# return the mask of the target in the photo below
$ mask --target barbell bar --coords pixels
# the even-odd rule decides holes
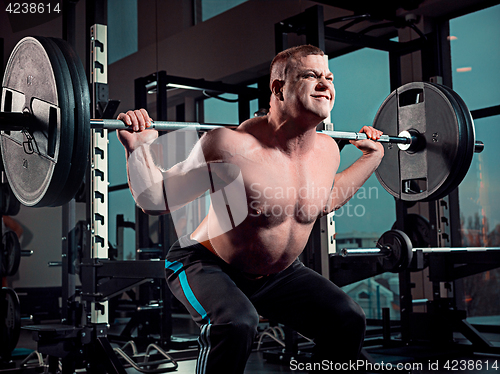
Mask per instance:
[[[342,248],[339,252],[342,257],[363,256],[368,256],[381,257],[389,255],[392,253],[391,246],[379,246],[381,247],[367,248]],[[441,253],[464,252],[476,252],[499,251],[500,247],[424,247],[420,248],[411,248],[412,252],[420,251],[423,253]]]
[[[386,271],[399,272],[409,267],[415,253],[419,252],[425,254],[454,254],[458,255],[466,253],[491,253],[500,251],[500,247],[413,247],[412,241],[405,232],[393,229],[384,233],[378,240],[375,247],[371,248],[342,248],[338,253],[334,255],[342,258],[364,258],[368,259],[372,258],[378,261]]]
[[[36,128],[35,122],[31,113],[13,112],[0,112],[0,129],[3,131],[14,131],[31,130]],[[149,128],[161,131],[173,131],[188,128],[192,128],[198,131],[208,131],[222,127],[235,129],[238,125],[218,124],[208,124],[192,122],[160,121],[153,121]],[[125,130],[131,127],[124,124],[123,121],[114,119],[90,119],[90,128],[96,129],[119,130]],[[335,139],[352,140],[362,140],[367,139],[366,134],[356,132],[330,131],[322,130],[317,133],[323,133]],[[378,141],[387,143],[410,144],[417,142],[417,136],[398,136],[382,135]]]
[[[0,149],[4,168],[9,184],[19,201],[26,206],[57,206],[65,204],[77,193],[88,165],[90,129],[127,129],[123,121],[90,119],[90,97],[87,78],[81,62],[70,46],[59,38],[27,37],[17,43],[9,58],[3,77],[0,108]],[[460,184],[470,167],[474,153],[482,151],[484,145],[476,140],[472,118],[466,106],[458,95],[445,86],[423,82],[412,82],[398,88],[389,95],[378,110],[372,125],[384,133],[380,140],[384,144],[385,155],[375,174],[384,188],[396,198],[406,201],[431,201],[445,196]],[[161,131],[172,131],[192,126],[200,132],[222,127],[236,128],[236,125],[203,124],[190,122],[158,122],[151,127]],[[366,139],[366,134],[353,132],[318,131],[336,139],[355,140]]]
[[[16,131],[29,130],[35,128],[33,117],[30,113],[14,112],[0,112],[0,130],[5,131]],[[221,124],[209,124],[193,122],[159,121],[153,121],[149,128],[161,131],[174,131],[187,128],[192,128],[198,131],[208,131],[222,127],[226,128],[235,129],[239,125]],[[384,143],[389,143],[401,145],[405,145],[405,147],[399,146],[402,150],[410,150],[415,149],[419,141],[418,134],[405,131],[396,136],[383,134],[377,141]],[[90,119],[90,129],[124,130],[130,128],[120,120],[112,119]],[[341,140],[366,140],[368,136],[364,133],[340,131],[320,130],[318,133],[327,135],[334,139]],[[485,145],[480,141],[475,141],[474,153],[479,153],[483,151]]]
[[[188,127],[192,127],[199,131],[207,131],[222,127],[234,129],[238,127],[238,125],[232,125],[204,124],[192,122],[155,121],[154,121],[150,128],[160,131],[173,131]],[[101,128],[111,130],[120,130],[127,129],[127,127],[121,120],[105,119],[91,119],[90,124],[92,128]],[[339,140],[362,140],[367,139],[366,134],[354,132],[334,131],[320,130],[318,132]],[[377,141],[386,143],[411,144],[416,142],[418,138],[414,135],[404,136],[396,136],[382,135]]]
[[[232,125],[204,124],[192,122],[154,121],[150,128],[160,131],[172,131],[188,127],[192,127],[199,131],[207,131],[218,128],[223,127],[234,129],[238,127],[237,125]],[[92,128],[101,128],[111,130],[120,130],[127,129],[127,127],[121,120],[105,119],[91,119],[90,124]],[[367,139],[366,134],[354,132],[334,131],[320,130],[318,132],[339,140],[362,140]],[[377,141],[388,143],[409,144],[418,140],[415,135],[411,136],[396,136],[382,135]]]

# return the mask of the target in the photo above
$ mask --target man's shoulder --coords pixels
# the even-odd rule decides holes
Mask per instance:
[[[236,130],[240,133],[244,133],[251,134],[253,133],[261,127],[263,126],[267,126],[269,122],[268,121],[268,116],[261,116],[259,117],[254,117],[246,120],[239,125]]]
[[[241,129],[239,127],[235,130],[227,128],[220,128],[209,131],[202,138],[202,147],[207,160],[216,161],[226,161],[237,153],[240,153],[244,150],[248,150],[252,149],[257,145],[256,139],[245,129]]]
[[[268,125],[267,117],[254,117],[242,122],[234,131],[227,128],[214,130],[214,137],[218,139],[222,144],[231,145],[233,144],[240,147],[255,145],[255,143],[259,143],[258,138],[262,128]]]
[[[223,127],[216,129],[210,131],[205,134],[205,142],[212,144],[219,147],[224,146],[241,145],[237,143],[249,141],[252,139],[251,133],[248,127],[243,127],[240,125],[235,130]]]
[[[338,150],[338,145],[336,141],[331,137],[328,135],[320,133],[318,133],[319,145],[321,148],[326,149],[323,147],[328,146],[327,150],[328,149],[331,150],[330,147],[334,147],[334,149]]]

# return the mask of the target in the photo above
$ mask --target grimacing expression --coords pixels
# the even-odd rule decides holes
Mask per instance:
[[[327,62],[322,55],[308,55],[299,59],[295,59],[290,62],[290,67],[283,88],[284,99],[289,101],[291,113],[296,112],[297,115],[303,114],[304,110],[316,116],[320,121],[327,118],[334,105],[335,93],[335,89],[333,83],[333,75],[330,71]]]

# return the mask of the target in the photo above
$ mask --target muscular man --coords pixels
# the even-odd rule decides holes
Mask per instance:
[[[299,46],[277,54],[271,65],[270,86],[272,93],[268,115],[247,120],[235,130],[223,128],[210,131],[201,138],[185,161],[166,170],[157,166],[149,146],[157,136],[156,131],[146,130],[152,120],[144,110],[122,113],[118,117],[131,127],[131,131],[121,130],[118,135],[126,150],[130,187],[136,201],[146,212],[156,214],[170,212],[169,195],[176,192],[176,207],[199,196],[208,189],[211,193],[240,179],[245,193],[246,216],[228,229],[220,228],[234,204],[211,208],[207,216],[194,232],[181,238],[170,249],[166,263],[168,284],[173,293],[185,306],[201,329],[197,367],[198,373],[243,373],[257,330],[260,315],[288,326],[315,341],[315,361],[326,359],[332,362],[356,360],[362,345],[365,328],[365,317],[361,308],[333,283],[303,265],[298,259],[305,246],[315,221],[320,216],[339,208],[351,198],[378,166],[383,156],[383,146],[376,141],[382,133],[371,127],[362,127],[370,140],[351,141],[362,153],[361,157],[346,170],[337,173],[340,157],[338,146],[334,140],[316,132],[316,126],[329,115],[334,103],[335,93],[332,74],[321,50],[311,46]],[[145,189],[140,182],[143,178],[152,181]],[[211,178],[202,178],[208,171]]]

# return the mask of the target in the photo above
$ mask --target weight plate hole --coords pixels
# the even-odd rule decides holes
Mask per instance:
[[[12,112],[12,92],[8,90],[6,90],[5,93],[5,98],[3,112]]]
[[[420,179],[415,179],[403,180],[402,183],[402,191],[407,194],[416,194],[421,193],[427,190],[427,178],[418,178]]]
[[[399,97],[399,107],[402,107],[416,104],[421,103],[425,100],[424,99],[423,89],[419,89],[415,88],[416,89],[411,89],[403,92],[398,95]]]
[[[57,109],[54,107],[50,107],[49,112],[49,121],[48,138],[47,155],[52,158],[54,158],[55,154],[57,139],[56,140],[57,128]]]

